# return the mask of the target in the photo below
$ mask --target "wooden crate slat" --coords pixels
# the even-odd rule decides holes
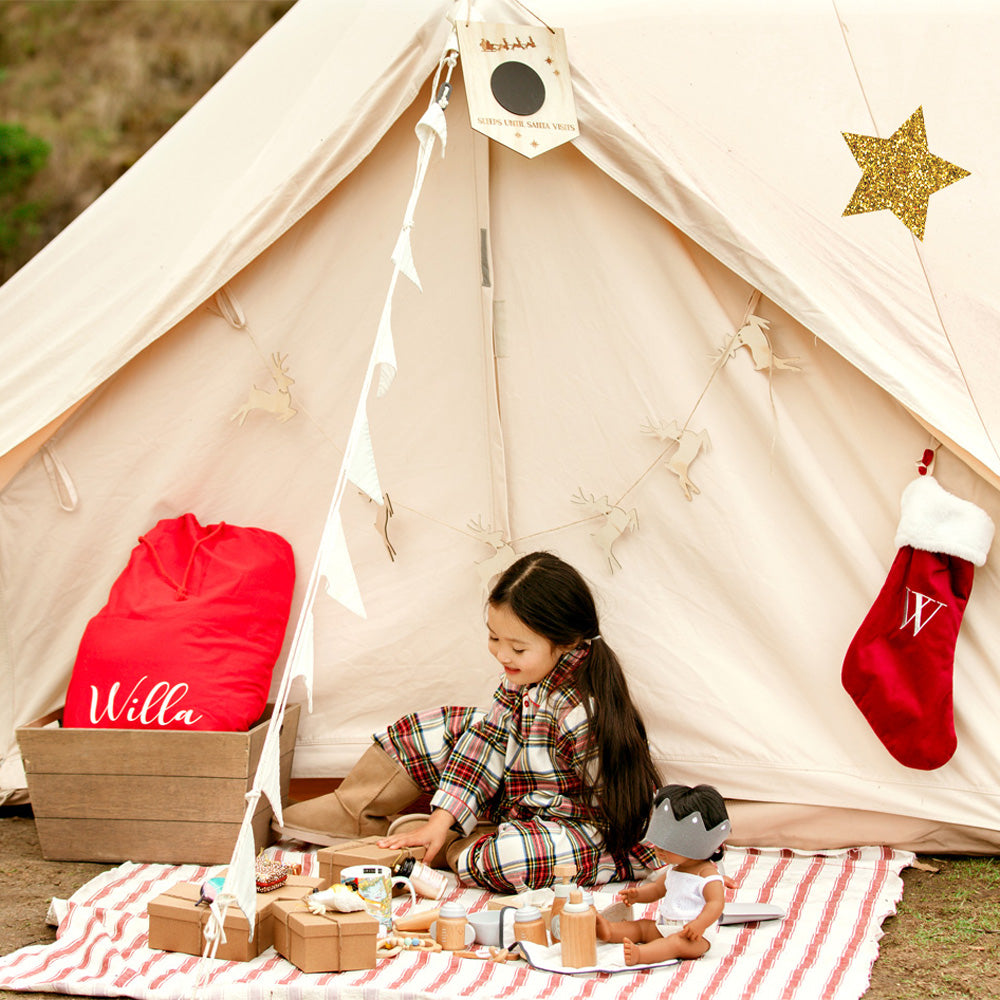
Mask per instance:
[[[177,772],[206,777],[239,777],[247,773],[249,754],[247,734],[208,732],[147,732],[138,730],[33,729],[23,726],[17,733],[26,772],[161,775],[166,766]]]
[[[175,775],[156,775],[44,774],[33,773],[31,784],[31,800],[36,821],[52,818],[125,819],[183,821],[241,822],[246,806],[245,793],[252,778],[221,779]],[[280,786],[283,800],[287,799],[293,755],[289,753],[279,759]],[[256,810],[271,809],[267,799],[262,796]]]
[[[146,732],[138,730],[85,730],[42,727],[60,716],[60,712],[17,729],[43,856],[48,860],[145,861],[168,863],[223,863],[229,861],[246,807],[245,791],[251,786],[266,735],[269,712],[247,733]],[[280,788],[283,802],[287,804],[300,706],[287,707],[279,736]],[[272,842],[270,802],[261,795],[252,822],[258,849]]]
[[[240,824],[171,822],[128,820],[51,819],[39,827],[39,839],[43,857],[47,860],[117,862],[125,860],[167,864],[224,864],[230,861],[239,831]],[[270,842],[270,820],[268,815],[265,823],[254,822],[256,846],[258,850]]]
[[[264,716],[249,732],[179,731],[43,728],[45,723],[59,717],[61,713],[53,713],[16,731],[26,773],[79,773],[153,775],[162,774],[167,765],[173,773],[204,777],[240,777],[252,772],[256,767],[266,735],[270,706]],[[279,741],[282,752],[295,740],[300,709],[298,704],[287,707]]]
[[[34,774],[31,783],[31,799],[36,820],[54,817],[70,818],[141,819],[202,821],[207,817],[223,822],[238,822],[242,819],[245,803],[243,797],[246,787],[245,779],[221,779],[173,775],[169,776],[80,774]]]

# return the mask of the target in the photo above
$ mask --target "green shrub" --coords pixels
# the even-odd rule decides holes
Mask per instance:
[[[41,205],[24,199],[24,194],[33,177],[46,165],[51,146],[44,140],[33,135],[20,125],[0,122],[0,254],[7,256],[13,254],[25,239],[37,234]]]

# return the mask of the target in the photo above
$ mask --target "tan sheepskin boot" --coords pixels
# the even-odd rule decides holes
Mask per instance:
[[[385,835],[389,825],[388,817],[403,810],[422,794],[422,790],[399,764],[378,743],[372,743],[337,789],[331,793],[291,805],[283,810],[283,825],[272,819],[272,826],[283,839],[296,839],[307,843],[325,846],[363,837]]]

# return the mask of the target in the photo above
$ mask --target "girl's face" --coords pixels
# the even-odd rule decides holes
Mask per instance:
[[[530,629],[513,613],[508,605],[487,605],[488,642],[489,650],[503,666],[506,678],[512,683],[519,686],[527,686],[539,683],[552,671],[561,656],[573,646],[555,646],[546,638]]]

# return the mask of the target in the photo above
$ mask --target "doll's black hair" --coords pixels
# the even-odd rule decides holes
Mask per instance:
[[[668,798],[671,803],[671,808],[675,819],[680,819],[695,812],[700,813],[706,829],[711,829],[729,818],[724,798],[716,788],[703,783],[693,787],[680,784],[671,784],[662,787],[657,791],[653,801],[653,810]],[[708,860],[715,862],[720,861],[724,854],[724,844]]]

